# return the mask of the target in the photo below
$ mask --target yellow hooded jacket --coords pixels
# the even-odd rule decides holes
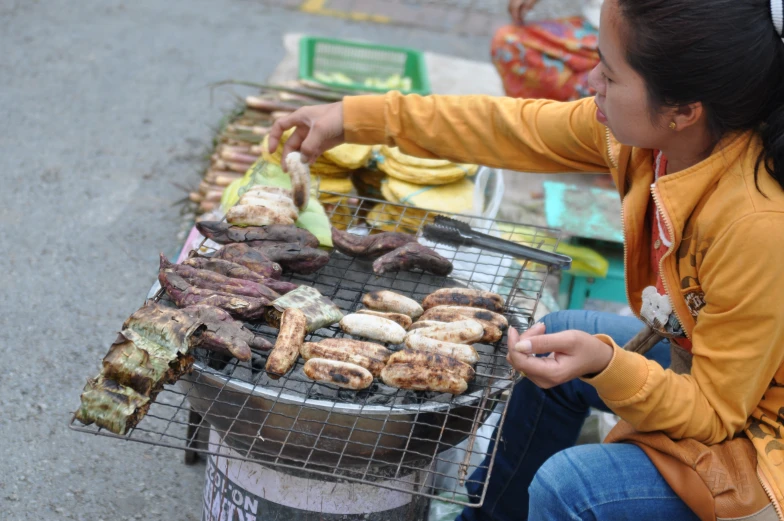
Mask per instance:
[[[778,510],[784,486],[784,275],[777,270],[784,265],[784,191],[761,166],[755,187],[755,168],[762,145],[757,135],[749,131],[724,138],[710,157],[689,169],[663,177],[654,186],[653,151],[620,145],[595,118],[596,108],[592,98],[570,103],[480,96],[405,96],[393,92],[383,96],[350,97],[344,100],[344,131],[349,143],[398,145],[406,154],[529,172],[610,172],[621,195],[625,248],[626,284],[631,309],[639,316],[642,289],[655,283],[655,270],[660,270],[675,313],[694,347],[691,374],[679,375],[640,355],[614,346],[614,357],[604,372],[586,381],[595,387],[606,404],[639,432],[662,432],[673,440],[692,439],[709,446],[746,434],[756,448],[760,481]],[[651,223],[645,220],[651,196],[662,215],[674,243],[659,265],[651,267]]]

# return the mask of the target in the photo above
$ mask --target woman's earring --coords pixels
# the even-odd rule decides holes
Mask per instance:
[[[676,130],[677,129],[677,125],[674,121],[669,124],[669,128],[672,130]]]

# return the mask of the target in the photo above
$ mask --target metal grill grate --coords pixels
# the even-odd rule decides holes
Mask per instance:
[[[490,437],[478,429],[495,410],[503,424],[507,399],[516,378],[514,370],[506,363],[506,336],[495,345],[476,345],[481,358],[476,367],[477,378],[463,395],[457,396],[394,389],[377,382],[368,390],[348,391],[310,381],[302,371],[302,359],[286,377],[272,381],[263,370],[267,356],[254,353],[251,362],[240,362],[198,350],[193,373],[161,392],[145,418],[124,437],[71,420],[71,429],[121,439],[218,455],[214,446],[200,446],[194,442],[199,428],[212,428],[231,450],[227,457],[258,463],[285,472],[302,472],[315,479],[350,481],[417,494],[463,505],[481,504],[485,496],[466,499],[459,488],[467,478],[469,461],[484,458]],[[333,252],[329,264],[315,274],[287,276],[290,281],[315,287],[347,313],[357,310],[365,292],[388,288],[420,301],[436,289],[452,286],[488,289],[506,297],[505,313],[512,327],[524,329],[530,326],[548,274],[548,268],[492,252],[430,244],[420,236],[420,240],[451,260],[456,268],[448,278],[417,272],[402,272],[376,276],[371,263]],[[355,231],[369,230],[368,221],[380,229],[417,232],[434,217],[429,212],[384,201],[321,193],[337,203],[325,205],[333,225]],[[469,222],[476,229],[554,252],[559,237],[556,230],[463,216],[452,216]],[[453,480],[442,469],[449,463],[443,452],[468,439],[464,458],[459,465],[459,480]],[[336,325],[310,335],[307,342],[345,335]],[[274,342],[276,330],[260,324],[248,326]],[[485,462],[490,476],[495,449]],[[411,475],[422,477],[411,491]]]

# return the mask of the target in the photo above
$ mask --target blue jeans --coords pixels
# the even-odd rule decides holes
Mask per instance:
[[[609,412],[593,387],[577,379],[548,390],[541,389],[528,380],[524,379],[516,385],[511,397],[483,507],[464,509],[456,521],[587,520],[637,520],[641,519],[684,520],[698,519],[671,489],[642,450],[633,445],[618,444],[574,446],[591,407]],[[622,346],[644,327],[636,318],[586,311],[563,311],[548,315],[543,319],[548,333],[570,330],[607,334]],[[472,500],[478,501],[487,473],[487,459],[465,483]],[[645,355],[666,368],[670,362],[669,343],[662,341]]]

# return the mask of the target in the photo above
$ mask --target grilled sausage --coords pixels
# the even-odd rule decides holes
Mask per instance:
[[[474,320],[462,320],[454,322],[439,324],[428,328],[418,329],[408,333],[406,337],[419,334],[432,339],[448,342],[462,344],[471,344],[480,340],[484,335],[484,328],[481,323]]]
[[[493,312],[502,312],[504,308],[504,300],[500,295],[485,291],[469,289],[453,288],[444,288],[436,291],[425,298],[422,305],[425,310],[438,306],[462,306],[486,309]]]
[[[359,353],[357,350],[317,343],[304,343],[300,351],[301,356],[306,360],[320,358],[351,363],[363,367],[371,372],[372,376],[379,376],[380,372],[386,365],[384,360]]]
[[[418,319],[424,312],[423,308],[414,300],[391,291],[382,290],[369,293],[363,296],[362,303],[365,307],[376,311],[400,313],[410,316],[414,320]]]
[[[304,372],[310,379],[325,383],[330,383],[342,388],[354,390],[360,390],[369,387],[373,381],[373,376],[366,368],[350,363],[326,359],[314,358],[306,362],[304,368]]]
[[[349,334],[374,340],[385,343],[396,344],[403,343],[406,333],[404,328],[391,320],[375,316],[359,314],[346,315],[340,322],[340,327]]]
[[[418,334],[407,337],[405,343],[408,348],[417,351],[436,353],[455,358],[470,365],[476,364],[479,360],[479,355],[472,346],[468,345],[452,343],[435,340]]]
[[[319,342],[319,344],[344,350],[349,350],[355,353],[363,355],[372,358],[376,358],[381,360],[386,363],[393,352],[383,346],[378,344],[345,338],[328,338]]]
[[[402,327],[407,330],[412,326],[412,320],[410,316],[399,313],[383,312],[363,309],[357,311],[357,313],[381,317],[391,320],[397,323]]]
[[[293,367],[296,362],[303,344],[307,325],[306,317],[302,311],[296,308],[289,308],[284,311],[281,320],[280,330],[273,349],[269,355],[266,366],[266,370],[271,379],[276,379],[286,374]]]
[[[475,375],[475,371],[471,366],[452,357],[428,352],[408,350],[404,350],[393,354],[388,361],[388,365],[399,364],[408,364],[421,365],[436,368],[442,368],[451,372],[468,382],[474,379]]]
[[[432,367],[421,364],[412,364],[404,363],[385,366],[381,374],[381,378],[386,385],[398,388],[423,391],[431,391],[449,393],[456,395],[462,394],[467,388],[467,383],[464,379],[442,367]]]

